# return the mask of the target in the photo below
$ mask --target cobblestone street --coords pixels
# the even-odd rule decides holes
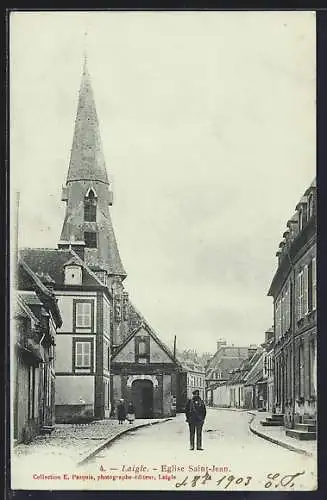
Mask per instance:
[[[153,422],[157,422],[157,419],[147,420],[140,419],[131,424],[126,423],[119,425],[117,420],[110,420],[96,421],[89,424],[57,424],[53,434],[46,436],[38,436],[29,444],[20,444],[14,447],[11,461],[12,465],[12,469],[18,471],[19,483],[21,480],[21,470],[36,472],[33,463],[42,464],[43,471],[48,473],[61,471],[75,469],[77,463],[90,453],[97,447],[105,443],[119,432],[132,426],[136,427]],[[13,474],[13,483],[15,483],[15,474]]]
[[[203,467],[198,475],[203,476],[205,468],[215,465],[217,469],[205,485],[200,486],[205,489],[215,489],[217,481],[225,477],[218,489],[243,490],[246,477],[250,478],[252,490],[264,489],[269,479],[268,474],[275,476],[270,487],[282,490],[293,489],[314,489],[316,473],[315,457],[308,457],[280,447],[252,434],[249,428],[249,423],[252,418],[248,412],[226,411],[209,409],[203,432],[204,451],[189,451],[188,430],[183,413],[169,421],[130,432],[103,449],[92,459],[78,468],[75,464],[97,444],[99,444],[122,428],[114,421],[97,422],[88,426],[89,437],[87,439],[81,428],[70,426],[59,426],[54,437],[38,439],[33,445],[25,446],[31,451],[24,456],[22,447],[17,448],[15,460],[19,460],[20,481],[26,481],[31,489],[42,489],[45,483],[42,479],[42,474],[54,474],[67,473],[72,480],[60,485],[61,489],[76,489],[81,488],[114,490],[117,484],[115,478],[120,477],[119,489],[176,489],[176,483],[181,482],[187,477],[186,483],[180,489],[194,489],[192,482],[198,471],[197,467]],[[277,478],[300,473],[294,481],[294,486],[290,487],[291,482],[285,487],[279,485]],[[46,482],[48,488],[56,488],[56,480]],[[32,480],[32,470],[40,475],[39,480]],[[174,466],[184,467],[185,471],[174,472]],[[127,475],[131,474],[131,480],[123,480]],[[33,462],[38,464],[38,471],[33,466]],[[158,483],[159,472],[162,480]],[[143,480],[150,476],[153,480]],[[37,462],[30,460],[37,457]],[[130,424],[124,424],[125,428]]]

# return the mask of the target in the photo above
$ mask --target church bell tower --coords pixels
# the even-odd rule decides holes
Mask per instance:
[[[98,121],[90,75],[88,70],[87,59],[85,54],[79,94],[73,141],[66,184],[62,191],[62,201],[66,202],[66,211],[58,247],[62,249],[70,247],[81,257],[88,266],[112,292],[114,302],[112,323],[113,329],[113,343],[118,345],[126,333],[126,299],[128,295],[123,288],[123,281],[127,275],[122,264],[114,232],[109,209],[113,202],[112,192],[110,188],[103,152]]]

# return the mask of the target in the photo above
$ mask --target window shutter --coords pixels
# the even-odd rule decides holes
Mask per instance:
[[[308,314],[309,309],[308,306],[308,267],[307,264],[304,268],[303,281],[303,311],[304,315]]]
[[[316,308],[316,259],[315,257],[312,261],[312,309],[315,310]]]

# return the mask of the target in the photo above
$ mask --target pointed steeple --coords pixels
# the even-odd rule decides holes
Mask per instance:
[[[64,248],[71,246],[84,260],[91,269],[100,273],[106,272],[111,277],[119,277],[122,281],[126,276],[119,253],[108,205],[112,205],[112,194],[109,188],[109,184],[100,136],[99,125],[86,55],[84,53],[84,63],[79,95],[72,149],[66,185],[63,189],[62,200],[67,203],[66,213],[62,229],[59,247]]]
[[[87,56],[84,52],[83,72],[80,86],[74,134],[70,162],[67,179],[67,183],[78,180],[93,180],[109,184],[108,179],[100,135],[98,118],[94,98],[90,75],[88,69]]]

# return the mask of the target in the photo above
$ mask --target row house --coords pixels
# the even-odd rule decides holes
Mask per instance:
[[[306,191],[296,207],[296,212],[289,220],[277,253],[278,265],[269,290],[268,295],[274,298],[274,333],[275,337],[274,360],[274,377],[275,395],[274,408],[276,412],[284,417],[284,422],[288,435],[304,439],[314,437],[315,433],[312,428],[316,421],[317,403],[316,361],[317,355],[317,309],[316,286],[316,182],[314,181]],[[310,430],[306,433],[305,422],[309,420],[312,424]]]
[[[265,369],[265,360],[266,352],[263,344],[257,348],[250,348],[248,354],[248,358],[244,359],[238,368],[231,370],[227,380],[218,382],[212,387],[212,400],[213,406],[235,408],[254,409],[265,410],[267,402],[267,379]]]
[[[53,288],[54,282],[47,273],[36,274],[21,257],[18,262],[16,276],[16,288],[14,292],[12,324],[13,370],[13,436],[14,442],[30,442],[37,434],[50,432],[54,429],[55,417],[55,372],[54,368],[55,356],[56,333],[63,323]]]
[[[187,399],[192,398],[192,394],[194,390],[199,390],[200,397],[204,400],[205,398],[205,368],[201,365],[197,363],[190,361],[182,361],[181,364],[181,369],[178,376],[177,406],[177,411],[184,411],[186,405]]]
[[[216,387],[218,382],[226,382],[229,378],[231,371],[240,367],[243,361],[248,358],[249,352],[253,351],[254,346],[244,347],[237,347],[233,345],[227,345],[226,340],[220,339],[217,343],[217,351],[209,361],[206,366],[206,400],[209,405],[214,405],[214,399],[213,392]]]
[[[88,419],[109,417],[110,409],[110,304],[111,297],[108,289],[78,256],[73,249],[35,249],[27,248],[20,250],[20,255],[35,273],[41,274],[48,273],[54,283],[54,291],[62,317],[62,325],[57,329],[55,366],[56,378],[56,393],[55,402],[57,422],[71,422]]]
[[[274,408],[274,329],[273,327],[266,331],[265,336],[265,343],[261,345],[263,345],[265,349],[264,357],[263,370],[264,377],[266,381],[267,389],[266,409],[268,412],[272,412]]]

